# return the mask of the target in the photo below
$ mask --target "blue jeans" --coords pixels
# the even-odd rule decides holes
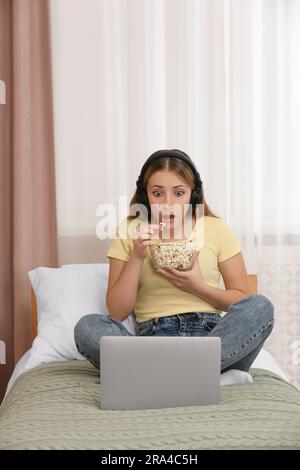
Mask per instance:
[[[268,298],[260,294],[252,294],[232,304],[224,317],[212,312],[191,312],[164,317],[160,317],[137,324],[137,336],[216,336],[221,338],[221,373],[231,369],[237,369],[248,372],[252,364],[272,330],[274,322],[274,306]],[[95,367],[100,368],[100,336],[133,336],[121,322],[109,315],[89,314],[80,319],[74,330],[74,335],[76,346],[80,354],[87,358]]]

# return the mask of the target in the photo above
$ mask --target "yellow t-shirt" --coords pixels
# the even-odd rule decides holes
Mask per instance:
[[[177,287],[170,281],[155,271],[149,247],[147,248],[148,254],[144,260],[139,281],[136,302],[134,308],[137,322],[143,322],[154,318],[190,312],[214,312],[219,313],[222,312],[200,298]],[[226,260],[241,251],[240,245],[235,235],[231,229],[222,219],[209,216],[202,216],[197,222],[187,238],[193,242],[197,241],[200,248],[198,258],[201,271],[206,282],[213,287],[219,287],[220,274],[218,263]],[[126,239],[122,238],[127,232],[129,222],[125,218],[118,227],[116,233],[117,238],[113,239],[107,253],[107,257],[128,261],[133,249],[133,240],[130,236]],[[136,220],[130,221],[130,227],[136,226]]]

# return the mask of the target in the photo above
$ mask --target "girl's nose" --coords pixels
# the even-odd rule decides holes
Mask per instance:
[[[165,209],[167,209],[171,208],[171,206],[173,202],[173,196],[171,195],[166,194],[164,197],[163,202],[164,206],[165,204]]]

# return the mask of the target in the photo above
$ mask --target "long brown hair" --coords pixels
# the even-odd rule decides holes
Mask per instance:
[[[147,196],[147,184],[149,179],[155,172],[165,170],[173,171],[182,177],[188,186],[192,189],[194,189],[194,174],[190,165],[183,160],[172,156],[167,158],[163,157],[154,159],[149,165],[149,166],[145,172],[143,182],[144,189]],[[205,200],[203,188],[203,182],[202,185],[202,190],[203,198],[200,202],[204,204],[204,215],[219,218],[219,216],[215,215],[210,208]],[[137,196],[137,192],[136,190],[130,202],[130,207],[136,204],[140,203],[139,197]],[[131,220],[137,218],[139,214],[133,215],[128,215],[126,220]],[[193,208],[192,216],[196,215],[195,214],[195,209]]]

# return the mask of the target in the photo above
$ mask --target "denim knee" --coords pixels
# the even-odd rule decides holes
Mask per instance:
[[[254,304],[254,307],[252,311],[256,318],[260,320],[263,325],[267,325],[268,324],[273,325],[274,323],[274,306],[272,302],[265,296],[262,294],[254,294],[250,296],[252,302],[253,300]]]
[[[91,331],[94,331],[95,322],[99,323],[102,319],[102,315],[98,314],[88,314],[84,316],[77,322],[77,323],[74,328],[74,337],[75,343],[78,350],[78,346],[80,347],[81,342],[86,338],[88,338],[92,335],[90,335]]]
[[[258,307],[260,311],[261,315],[266,323],[269,322],[273,322],[274,320],[274,306],[272,302],[265,296],[261,294],[256,295]]]

